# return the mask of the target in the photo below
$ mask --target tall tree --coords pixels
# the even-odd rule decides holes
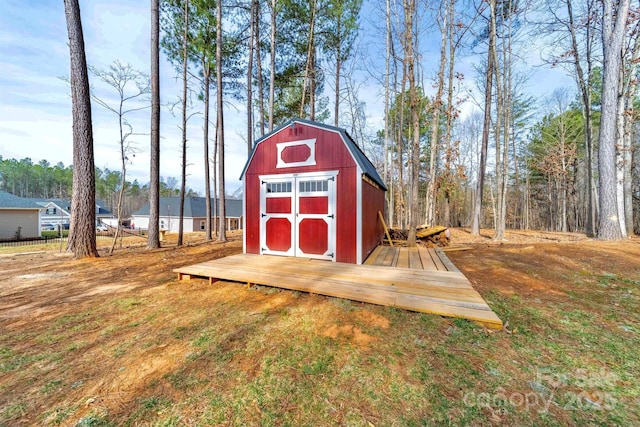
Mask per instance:
[[[494,69],[496,65],[494,62],[494,53],[497,35],[496,24],[496,0],[488,0],[489,8],[490,12],[488,30],[488,38],[489,44],[487,52],[487,58],[485,87],[484,114],[480,160],[478,168],[475,193],[473,203],[471,234],[476,235],[480,235],[480,230],[482,205],[488,145],[490,135],[492,98]]]
[[[390,0],[385,0],[385,22],[386,26],[385,41],[386,52],[385,57],[385,70],[384,81],[385,86],[384,115],[385,119],[384,136],[384,147],[383,180],[390,190],[386,193],[387,201],[387,224],[393,225],[393,184],[390,178],[392,174],[390,168],[389,150],[390,146],[390,107],[390,81],[389,77],[391,65],[391,49],[392,45],[391,16],[391,4]]]
[[[247,40],[248,57],[246,79],[247,77],[247,156],[250,156],[253,145],[253,73],[254,57],[256,33],[256,18],[257,0],[251,0],[249,11],[249,36]]]
[[[71,222],[68,246],[68,250],[73,251],[75,258],[98,257],[98,253],[96,248],[95,203],[95,172],[91,112],[91,100],[82,26],[78,0],[64,0],[69,43],[70,55],[70,82],[72,98],[73,138],[73,166],[74,164]]]
[[[445,68],[447,61],[447,57],[448,27],[453,24],[449,22],[453,17],[448,15],[450,8],[442,1],[442,7],[439,11],[438,21],[441,33],[440,58],[439,65],[437,91],[434,99],[432,103],[432,111],[430,147],[429,178],[426,195],[425,221],[427,225],[431,226],[435,225],[436,215],[437,175],[439,144],[440,114],[442,106],[442,98],[444,86]]]
[[[163,4],[165,12],[163,46],[170,60],[177,67],[180,63],[180,72],[184,74],[185,57],[187,62],[187,74],[190,80],[197,80],[200,84],[198,98],[204,102],[204,115],[203,134],[205,190],[205,214],[207,218],[205,225],[206,240],[210,240],[213,227],[210,220],[214,215],[211,201],[210,156],[209,157],[211,87],[214,83],[216,42],[216,0],[190,0],[186,9],[184,0],[168,0]],[[233,65],[238,56],[239,51],[235,40],[229,40],[224,47],[223,62]],[[234,78],[239,76],[239,69],[226,65],[227,78]],[[188,17],[185,21],[185,9],[188,13]],[[214,171],[214,186],[216,181],[216,175]],[[198,72],[193,72],[194,67]],[[185,36],[187,41],[185,46]]]
[[[216,38],[216,69],[217,85],[218,89],[217,94],[217,129],[216,136],[218,147],[218,171],[219,176],[218,195],[219,217],[218,241],[223,242],[227,240],[226,235],[226,210],[225,201],[226,197],[225,182],[225,160],[224,156],[225,150],[224,130],[223,97],[222,62],[223,61],[222,50],[222,0],[218,0],[217,7]]]
[[[251,0],[255,5],[254,12],[255,16],[253,21],[255,26],[254,36],[255,38],[255,47],[258,96],[258,108],[260,120],[260,135],[261,137],[265,135],[266,120],[265,113],[264,90],[263,67],[262,69],[261,27],[262,19],[261,21],[262,11],[260,0]]]
[[[449,17],[447,28],[447,35],[449,50],[448,67],[447,76],[448,82],[447,86],[446,119],[446,129],[444,137],[444,174],[443,179],[445,200],[444,201],[444,210],[441,224],[447,226],[451,226],[451,196],[453,183],[454,179],[452,171],[453,162],[457,155],[456,150],[452,141],[453,123],[457,115],[457,108],[454,104],[454,82],[457,77],[454,72],[455,58],[460,39],[458,34],[458,40],[454,40],[457,26],[455,20],[455,8],[456,0],[448,0],[447,13]]]
[[[619,135],[623,135],[623,144],[618,146],[618,195],[619,210],[624,213],[624,222],[626,227],[622,230],[625,236],[634,235],[633,214],[633,153],[637,148],[637,134],[634,130],[634,126],[638,119],[638,112],[634,105],[638,90],[638,69],[637,64],[640,59],[640,20],[636,20],[634,27],[630,32],[630,46],[623,57],[624,65],[623,69],[624,77],[619,98],[622,106],[619,116],[622,121],[622,127],[619,131]]]
[[[409,223],[409,231],[407,239],[408,246],[416,246],[416,230],[419,215],[418,210],[419,180],[420,158],[420,135],[419,104],[415,80],[415,60],[414,47],[416,34],[414,27],[413,18],[416,12],[416,4],[415,0],[403,0],[403,4],[405,24],[404,43],[405,53],[404,60],[406,64],[409,84],[409,94],[411,126],[411,179],[410,198]]]
[[[339,126],[340,120],[341,78],[344,64],[352,54],[354,42],[358,32],[359,26],[359,15],[362,5],[362,0],[329,0],[327,6],[324,12],[326,15],[326,23],[325,27],[320,35],[320,43],[328,58],[333,61],[335,75],[334,88],[335,95],[334,102],[334,125]]]
[[[177,245],[180,246],[183,244],[184,218],[184,209],[186,186],[187,149],[187,112],[188,80],[189,28],[189,0],[184,0],[184,11],[183,20],[184,24],[183,31],[183,43],[182,47],[183,51],[183,62],[182,79],[183,83],[182,98],[182,123],[181,127],[182,135],[181,185],[180,196],[178,235]]]
[[[582,11],[575,9],[576,0],[547,0],[547,9],[553,20],[546,31],[551,35],[549,46],[551,50],[550,63],[554,66],[567,64],[569,70],[574,77],[578,88],[582,108],[585,143],[586,165],[586,181],[583,187],[586,202],[584,207],[586,216],[584,230],[587,235],[592,237],[596,235],[597,199],[595,192],[594,161],[594,104],[593,100],[594,88],[595,36],[597,32],[597,22],[596,0],[588,0],[577,4],[583,7]]]
[[[494,216],[495,231],[494,240],[505,240],[507,196],[509,173],[508,155],[510,132],[510,120],[512,104],[512,59],[513,15],[516,7],[515,2],[507,1],[499,3],[500,9],[498,13],[501,26],[500,48],[501,58],[498,57],[498,49],[494,43],[494,56],[496,88],[496,111],[494,128],[496,156],[496,205]]]
[[[593,62],[592,58],[593,46],[593,42],[592,37],[595,32],[592,15],[594,14],[595,5],[594,0],[587,0],[587,17],[585,26],[586,30],[584,55],[586,63],[586,75],[582,65],[581,54],[578,45],[576,26],[572,5],[572,0],[566,0],[569,23],[568,27],[571,35],[571,46],[574,59],[574,63],[578,85],[581,95],[584,119],[587,160],[587,215],[585,227],[586,234],[591,237],[596,235],[596,220],[597,216],[595,190],[595,182],[593,174],[594,162],[593,126],[592,123],[592,93],[591,86]]]
[[[150,38],[151,50],[151,114],[150,159],[150,171],[149,204],[150,208],[149,219],[147,249],[155,249],[160,247],[159,236],[159,205],[160,183],[160,85],[159,78],[160,70],[159,61],[160,39],[160,0],[151,0],[151,34]]]
[[[215,33],[215,23],[216,19],[212,12],[213,1],[209,0],[195,0],[195,12],[196,18],[191,22],[195,21],[195,38],[192,42],[194,49],[200,57],[201,65],[202,96],[204,103],[203,144],[204,154],[205,198],[205,213],[206,217],[205,226],[205,236],[206,240],[212,240],[212,225],[211,221],[212,215],[210,170],[209,145],[210,103],[210,97],[211,75],[214,59],[213,49]]]
[[[273,131],[274,125],[275,92],[276,69],[276,51],[277,19],[278,7],[277,0],[271,0],[271,27],[270,50],[270,74],[269,97],[269,123],[268,130],[269,132]]]
[[[618,115],[618,95],[620,87],[620,77],[622,70],[622,51],[626,29],[629,7],[629,0],[603,0],[602,31],[602,37],[604,61],[603,66],[602,109],[598,152],[599,190],[599,200],[600,214],[598,224],[598,238],[604,240],[618,240],[622,238],[622,233],[620,225],[620,216],[625,214],[618,212],[616,188],[616,145],[619,140],[616,134],[617,128],[616,124]]]
[[[316,32],[315,28],[316,24],[317,3],[316,0],[311,0],[309,4],[310,8],[308,28],[307,47],[307,52],[304,75],[302,82],[302,93],[299,117],[304,117],[307,89],[309,86],[309,110],[310,108],[309,117],[311,120],[315,120],[315,100],[314,96],[315,66],[316,36]]]

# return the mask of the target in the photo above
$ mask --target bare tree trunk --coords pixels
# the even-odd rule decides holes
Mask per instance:
[[[253,146],[253,69],[253,58],[254,50],[255,28],[255,10],[256,4],[255,0],[252,0],[250,10],[250,23],[249,27],[250,33],[248,39],[248,50],[247,81],[247,156],[250,156]]]
[[[404,129],[404,112],[406,92],[407,70],[406,64],[403,61],[402,65],[403,69],[403,74],[401,86],[400,105],[402,106],[400,110],[395,113],[399,115],[399,125],[396,131],[397,148],[398,154],[397,163],[399,174],[399,189],[398,193],[399,201],[398,221],[400,228],[404,228],[406,224],[405,218],[405,214],[407,210],[406,201],[406,193],[404,161],[404,137],[403,133]]]
[[[599,200],[600,212],[598,232],[598,238],[602,240],[618,240],[622,238],[616,191],[616,147],[617,139],[616,132],[617,102],[618,90],[620,82],[621,58],[629,6],[629,0],[619,0],[615,9],[612,0],[603,0],[602,35],[604,59],[603,75],[602,106],[598,155],[599,159]]]
[[[316,103],[315,99],[316,95],[316,53],[315,40],[311,54],[311,63],[309,87],[309,98],[310,112],[309,114],[310,120],[315,121],[315,109]]]
[[[210,62],[207,57],[207,61],[203,60],[204,107],[205,108],[204,115],[203,140],[204,154],[205,192],[205,210],[206,214],[205,227],[205,236],[207,241],[212,240],[212,218],[211,193],[210,176],[209,153],[209,143],[210,99],[210,82],[211,77]]]
[[[393,226],[393,181],[390,177],[389,164],[389,141],[390,135],[389,122],[390,86],[389,88],[390,81],[389,76],[390,72],[391,50],[392,37],[391,30],[391,21],[390,0],[386,0],[386,46],[385,69],[385,102],[384,106],[385,112],[384,145],[383,179],[389,190],[386,195],[387,199],[387,223],[390,227]]]
[[[219,203],[217,202],[218,198],[218,192],[217,194],[218,186],[218,165],[217,161],[218,157],[218,135],[217,118],[216,121],[216,134],[214,140],[214,151],[212,160],[213,178],[213,226],[212,228],[215,232],[215,234],[217,237],[219,228],[218,223],[218,209]]]
[[[633,212],[633,176],[632,172],[633,158],[633,147],[632,140],[635,136],[633,130],[632,131],[633,124],[632,120],[626,119],[625,145],[623,154],[624,170],[624,212],[627,235],[630,236],[634,235]],[[633,98],[629,97],[629,116],[633,117]]]
[[[276,0],[271,0],[272,11],[271,20],[271,30],[270,75],[269,105],[269,132],[273,131],[274,123],[275,87],[275,77],[276,55],[276,19],[277,15],[276,4]]]
[[[254,19],[255,31],[255,39],[256,59],[257,73],[258,77],[257,79],[259,95],[258,96],[260,123],[260,135],[261,137],[265,135],[265,124],[266,120],[265,111],[264,99],[263,76],[261,53],[261,46],[260,25],[261,21],[260,4],[260,0],[252,0],[255,4],[255,15]]]
[[[219,159],[218,157],[219,195],[218,197],[219,213],[218,241],[223,242],[227,241],[226,234],[226,208],[225,203],[226,199],[225,188],[225,173],[224,142],[223,97],[222,60],[222,0],[218,0],[217,8],[216,45],[216,63],[217,85],[218,89],[217,94],[217,136]]]
[[[530,175],[528,171],[526,171],[525,184],[525,193],[523,199],[524,206],[523,207],[523,224],[524,230],[529,230],[530,226],[530,214],[529,216],[530,210]]]
[[[427,225],[431,226],[435,225],[436,198],[437,188],[437,181],[436,177],[437,173],[439,146],[440,109],[442,108],[442,98],[444,82],[445,65],[447,61],[446,55],[447,41],[447,28],[449,24],[448,7],[444,11],[443,22],[440,27],[441,31],[441,36],[440,59],[438,75],[438,86],[437,91],[432,103],[432,109],[433,113],[432,117],[431,128],[429,174],[429,181],[426,194],[426,214],[425,221]]]
[[[303,80],[302,92],[300,108],[300,118],[305,118],[304,111],[306,100],[306,96],[307,88],[310,84],[313,78],[312,68],[314,67],[313,54],[315,49],[314,40],[314,33],[316,4],[316,0],[312,0],[311,3],[310,19],[308,36],[307,55],[305,68],[305,72]],[[313,102],[313,95],[311,95],[310,106]]]
[[[511,138],[512,150],[512,155],[514,170],[514,223],[513,227],[522,229],[522,195],[520,171],[519,166],[517,149],[516,144],[516,137]],[[514,135],[515,134],[515,130],[511,128],[511,134]]]
[[[592,59],[591,56],[591,25],[587,24],[587,44],[585,54],[585,59],[587,63],[587,75],[585,76],[581,63],[580,56],[581,51],[578,47],[572,4],[572,0],[566,0],[572,47],[572,53],[574,56],[574,64],[576,71],[578,84],[582,99],[585,137],[587,160],[587,212],[585,228],[585,233],[589,236],[595,236],[596,213],[595,186],[593,172],[593,140],[591,94],[590,84]],[[588,13],[592,13],[593,4],[590,0],[588,3]]]
[[[489,40],[485,86],[484,121],[480,159],[480,163],[478,167],[478,176],[476,185],[476,192],[474,198],[471,231],[471,235],[480,235],[480,229],[482,205],[483,193],[488,145],[490,133],[492,96],[493,85],[494,63],[493,52],[495,49],[495,33],[492,29],[489,33]],[[491,28],[495,28],[496,22],[496,0],[489,0]]]
[[[160,247],[159,236],[159,204],[160,182],[160,92],[159,75],[160,71],[159,66],[159,34],[160,30],[159,19],[159,0],[151,0],[151,112],[150,167],[149,204],[150,204],[147,249],[155,249]]]
[[[405,61],[407,65],[407,71],[409,82],[409,90],[411,122],[412,145],[411,154],[411,182],[410,195],[411,199],[409,211],[409,227],[407,241],[408,246],[416,246],[416,227],[418,224],[418,210],[419,176],[420,160],[419,109],[415,81],[415,63],[414,48],[413,16],[415,13],[415,0],[403,0],[405,24]]]
[[[69,42],[70,58],[70,84],[72,96],[73,140],[73,181],[72,204],[68,250],[73,252],[76,259],[99,256],[96,248],[95,199],[95,172],[93,144],[90,91],[85,52],[80,10],[78,0],[65,0],[64,3]]]
[[[502,39],[502,64],[503,70],[501,74],[497,52],[494,44],[494,59],[496,78],[496,122],[495,126],[496,148],[496,168],[497,206],[495,220],[495,240],[505,240],[507,191],[508,177],[508,154],[509,126],[511,111],[511,102],[510,71],[511,67],[510,48],[510,30],[509,26],[511,11],[506,11],[507,19],[502,24],[506,29],[506,34]],[[491,31],[495,33],[497,39],[497,29],[492,21]]]
[[[633,210],[633,176],[632,172],[633,162],[633,145],[632,141],[635,137],[633,116],[635,118],[634,109],[634,100],[637,94],[638,82],[638,68],[634,66],[624,68],[625,73],[624,86],[624,112],[621,114],[625,117],[624,124],[624,143],[622,148],[623,182],[623,209],[626,228],[626,236],[634,235]],[[636,34],[632,54],[628,64],[636,64],[640,56],[640,37]]]
[[[616,189],[617,207],[619,215],[619,219],[621,232],[623,238],[627,237],[626,219],[624,214],[625,210],[624,183],[625,172],[624,157],[624,153],[627,139],[625,136],[625,116],[626,112],[625,103],[624,84],[621,84],[624,80],[624,59],[623,57],[620,72],[620,80],[621,82],[618,93],[617,104],[616,131],[618,139],[616,146]]]
[[[118,239],[121,235],[122,217],[122,208],[126,182],[126,161],[125,142],[122,119],[122,114],[123,102],[121,97],[119,108],[119,123],[120,145],[121,174],[120,187],[118,194],[117,204],[116,206],[117,226],[116,231],[114,234],[112,244],[109,250],[110,255],[114,250]],[[122,246],[122,239],[121,241],[121,248]]]
[[[335,81],[335,95],[334,118],[334,124],[337,128],[339,125],[339,114],[340,92],[340,86],[341,70],[342,62],[341,58],[342,54],[341,49],[341,45],[340,43],[337,44],[336,61],[336,66],[335,70],[336,74]],[[341,24],[341,15],[338,13],[336,25],[337,26],[336,31],[339,35],[342,31]]]
[[[442,220],[442,224],[446,226],[451,226],[451,187],[453,183],[452,165],[453,159],[452,134],[453,122],[455,107],[453,106],[454,70],[456,47],[454,39],[455,0],[449,0],[448,7],[448,13],[449,17],[448,24],[449,61],[448,74],[447,101],[447,113],[445,143],[445,167],[444,212]]]
[[[184,11],[183,67],[182,116],[182,149],[181,182],[180,199],[179,214],[178,235],[177,246],[183,245],[184,222],[184,208],[186,188],[187,144],[187,82],[188,60],[188,16],[189,0],[185,0]]]

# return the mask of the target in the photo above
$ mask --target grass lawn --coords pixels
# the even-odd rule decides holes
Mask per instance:
[[[640,239],[611,244],[583,239],[579,241],[521,239],[507,245],[475,240],[464,243],[474,249],[448,254],[507,326],[504,331],[492,332],[470,322],[315,295],[226,282],[210,285],[203,279],[179,282],[171,269],[242,251],[241,234],[232,234],[229,243],[202,243],[199,235],[191,236],[188,245],[177,249],[170,239],[161,250],[147,251],[142,246],[123,249],[97,259],[76,261],[52,248],[23,253],[0,252],[0,404],[0,425],[158,426],[199,425],[311,426],[574,425],[640,425],[640,357]],[[456,231],[453,242],[462,241],[466,234]]]

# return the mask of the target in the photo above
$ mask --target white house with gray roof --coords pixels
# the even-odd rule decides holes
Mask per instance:
[[[205,205],[206,199],[203,197],[185,197],[183,230],[186,232],[204,231],[206,226],[206,209]],[[159,220],[160,230],[166,230],[172,232],[178,232],[179,226],[180,197],[161,197],[159,205],[160,209],[160,213]],[[237,230],[243,228],[242,207],[242,200],[229,198],[225,200],[227,230]],[[149,221],[149,203],[134,213],[131,219],[132,227],[145,230],[148,229]],[[219,214],[217,199],[215,204],[212,198],[212,220],[214,229],[217,227]]]
[[[57,229],[61,226],[65,228],[69,228],[71,213],[71,201],[60,199],[51,199],[33,198],[32,201],[41,206],[41,227],[45,227],[48,225],[53,225]],[[106,207],[104,202],[100,200],[96,200],[96,221],[97,223],[105,221],[107,219],[115,218],[114,214]]]

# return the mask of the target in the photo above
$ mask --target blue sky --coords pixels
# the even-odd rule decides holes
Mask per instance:
[[[60,161],[67,165],[72,164],[71,103],[67,83],[59,78],[69,74],[69,56],[63,0],[42,0],[34,3],[21,0],[0,0],[0,111],[0,154],[5,158],[31,158],[35,163],[44,158],[53,164]],[[149,3],[125,0],[92,1],[80,1],[88,64],[104,69],[115,60],[130,64],[137,70],[149,72]],[[96,167],[119,170],[117,117],[94,103],[92,108]],[[232,110],[226,114],[227,134],[228,191],[232,191],[240,185],[239,174],[246,159],[246,143],[234,129],[246,129],[245,120],[240,113]],[[180,177],[180,155],[181,137],[178,118],[174,118],[167,109],[162,109],[161,172],[163,176]],[[202,119],[200,114],[190,121],[188,140],[188,186],[199,191],[203,190],[202,139]],[[148,182],[149,159],[148,155],[149,137],[142,135],[133,138],[138,152],[128,168],[129,177],[143,183]],[[161,57],[161,86],[163,102],[176,101],[182,84],[176,81],[174,68]],[[136,133],[149,133],[149,110],[132,114],[129,119]],[[100,90],[100,82],[90,74],[91,85]]]
[[[35,162],[45,159],[54,164],[60,161],[69,166],[72,160],[71,105],[67,84],[60,77],[69,75],[69,64],[66,25],[62,0],[41,0],[34,2],[19,0],[0,0],[0,112],[0,154],[5,158],[30,158]],[[149,2],[125,0],[80,0],[88,64],[104,69],[116,59],[144,72],[149,71]],[[230,192],[240,186],[238,176],[246,160],[246,118],[242,105],[225,108],[227,188]],[[119,170],[117,117],[94,104],[93,115],[95,157],[96,167]],[[161,175],[180,177],[180,140],[179,118],[172,117],[168,109],[162,109]],[[202,115],[190,120],[188,139],[188,186],[202,193],[204,187],[202,157]],[[359,96],[366,103],[370,130],[383,129],[381,85],[365,73],[359,76],[363,82]],[[371,2],[363,8],[363,25],[367,34],[362,42],[370,58],[379,58],[379,65],[384,62],[384,44],[373,35],[373,27],[383,25],[378,8]],[[548,94],[559,85],[572,85],[571,80],[561,72],[539,68],[532,71],[527,90],[538,98]],[[149,136],[142,135],[134,138],[138,152],[128,168],[129,178],[148,183],[149,158],[148,154]],[[435,31],[426,30],[421,44],[426,85],[428,90],[437,65],[439,40]],[[182,88],[174,70],[161,54],[161,96],[164,103],[176,100]],[[478,59],[468,55],[459,57],[456,69],[465,73],[465,86],[473,86],[473,63]],[[147,133],[149,128],[149,111],[143,111],[128,117],[136,133]],[[529,49],[530,65],[540,62],[536,49]],[[90,75],[92,85],[100,91],[100,85],[96,78]],[[329,89],[332,85],[330,76],[325,86]],[[471,109],[471,103],[467,103],[463,110]],[[333,97],[329,95],[332,109]]]

